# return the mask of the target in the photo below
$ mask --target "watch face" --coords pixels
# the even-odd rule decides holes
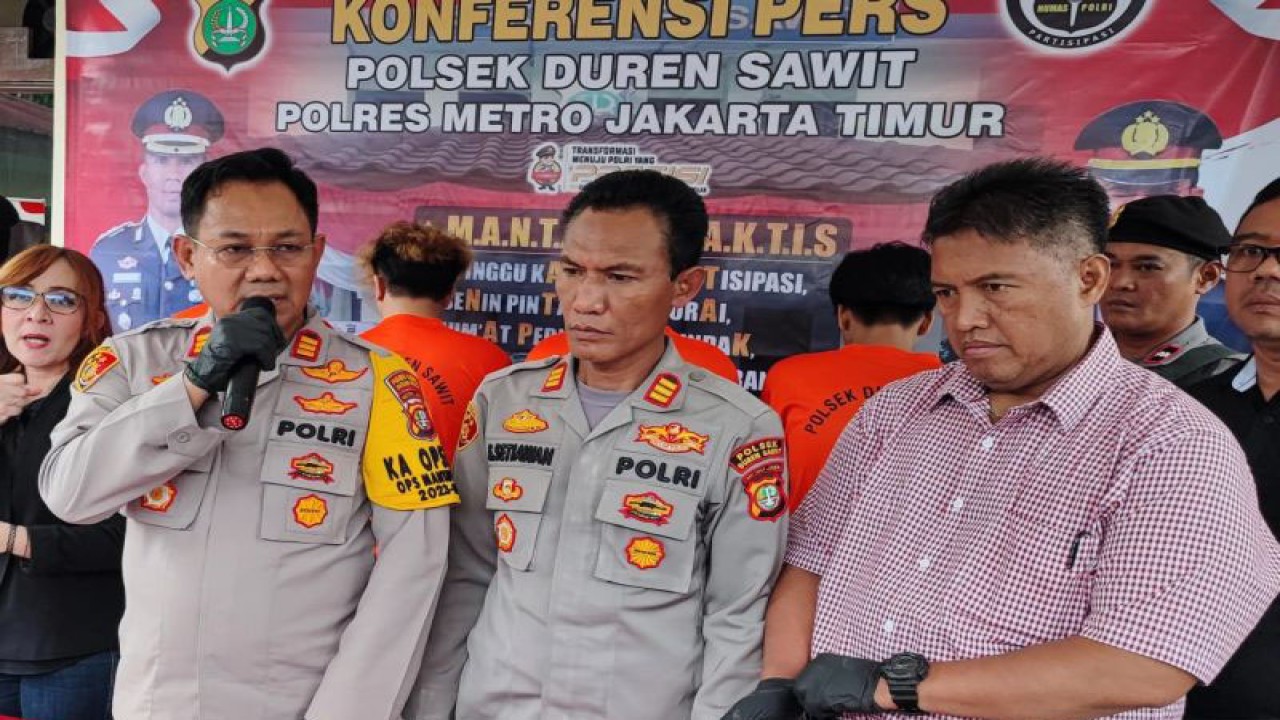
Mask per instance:
[[[885,666],[885,673],[896,678],[921,680],[927,676],[929,665],[927,660],[920,655],[909,653],[903,653],[891,657]]]

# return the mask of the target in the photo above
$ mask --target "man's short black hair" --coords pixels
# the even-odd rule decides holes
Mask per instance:
[[[859,321],[868,325],[891,323],[906,326],[917,323],[933,310],[936,300],[931,288],[930,257],[925,250],[899,242],[876,244],[871,249],[847,253],[830,278],[829,293],[833,306],[850,310]]]
[[[709,227],[709,221],[704,201],[689,185],[675,178],[653,170],[620,170],[601,176],[588,184],[572,199],[561,216],[562,233],[572,220],[587,209],[602,211],[618,211],[640,208],[648,209],[665,227],[672,277],[698,264]]]
[[[318,223],[318,205],[316,185],[304,172],[296,167],[292,159],[281,150],[268,147],[234,153],[203,163],[189,174],[182,186],[180,209],[184,228],[189,233],[194,233],[205,210],[208,199],[227,183],[240,181],[254,183],[281,182],[293,193],[307,216],[312,234],[316,234]]]
[[[1033,247],[1073,260],[1103,252],[1107,236],[1109,200],[1103,188],[1083,168],[1047,158],[1028,158],[993,164],[969,174],[939,191],[931,201],[923,240],[928,246],[940,238],[968,230],[974,230],[990,242],[1026,242]]]
[[[1241,222],[1251,212],[1259,206],[1280,198],[1280,178],[1277,178],[1262,188],[1257,194],[1241,216]]]

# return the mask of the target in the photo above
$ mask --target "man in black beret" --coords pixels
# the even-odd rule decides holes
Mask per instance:
[[[1221,253],[1232,238],[1218,214],[1200,198],[1158,194],[1122,205],[1113,215],[1106,251],[1112,265],[1110,284],[1101,304],[1102,317],[1111,330],[1122,355],[1184,388],[1227,369],[1243,358],[1210,336],[1196,310],[1198,300],[1222,279]]]

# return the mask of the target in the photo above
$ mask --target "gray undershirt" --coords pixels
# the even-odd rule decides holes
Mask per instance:
[[[590,388],[579,381],[577,387],[582,408],[586,417],[588,427],[592,429],[632,392],[628,391],[603,391]]]

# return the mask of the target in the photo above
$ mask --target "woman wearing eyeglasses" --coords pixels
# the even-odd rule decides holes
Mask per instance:
[[[118,654],[116,632],[124,604],[120,566],[125,521],[118,515],[96,525],[74,526],[59,521],[38,497],[37,480],[40,465],[50,446],[49,433],[67,412],[71,385],[81,360],[110,333],[101,276],[90,260],[78,252],[50,246],[37,246],[21,252],[0,267],[0,438],[0,715],[46,720],[109,720],[112,683]]]

